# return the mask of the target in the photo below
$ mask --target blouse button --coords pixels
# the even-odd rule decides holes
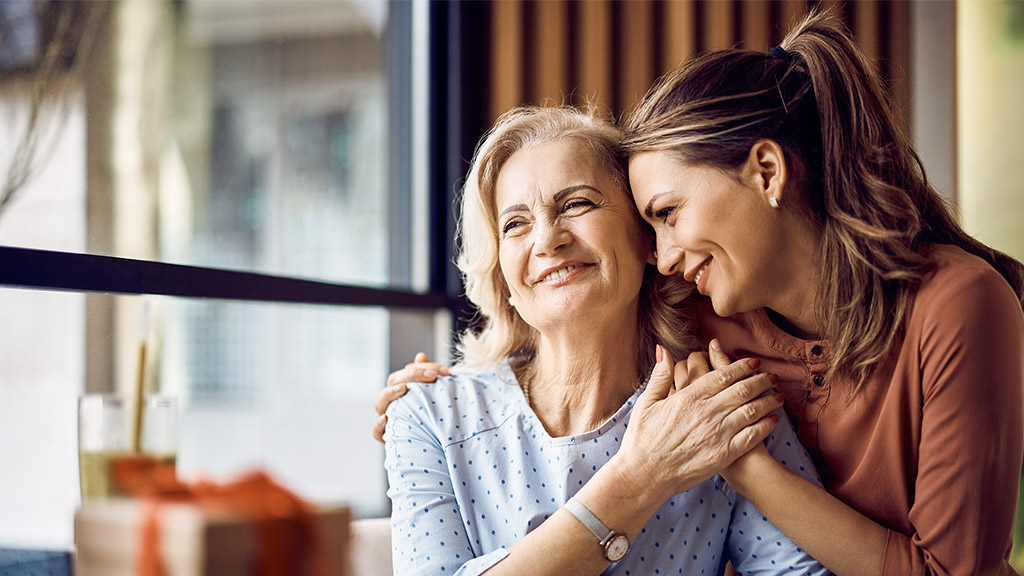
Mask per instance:
[[[823,348],[819,345],[814,345],[811,349],[811,353],[816,356],[818,356],[822,354],[823,350]]]
[[[824,380],[823,376],[819,375],[815,375],[813,379],[814,384],[819,387],[823,386],[824,384]]]

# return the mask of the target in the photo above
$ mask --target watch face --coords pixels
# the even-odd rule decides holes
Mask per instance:
[[[612,562],[616,562],[622,559],[628,551],[629,547],[629,543],[628,538],[624,535],[616,535],[605,545],[605,558]]]

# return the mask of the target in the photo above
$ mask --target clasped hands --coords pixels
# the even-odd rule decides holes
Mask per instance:
[[[634,406],[622,448],[606,466],[616,466],[619,476],[660,501],[689,489],[717,473],[721,473],[741,457],[756,448],[763,449],[763,442],[775,427],[779,417],[772,413],[783,405],[783,395],[772,389],[778,380],[776,375],[757,373],[760,363],[757,359],[730,360],[717,341],[712,341],[709,351],[692,353],[685,361],[674,363],[667,351],[659,347],[656,364],[647,387]]]
[[[668,352],[659,346],[656,354],[657,362],[647,386],[634,407],[621,449],[606,466],[614,466],[621,477],[653,497],[664,499],[685,491],[717,473],[728,473],[727,469],[742,456],[757,451],[764,452],[763,442],[776,426],[778,418],[773,412],[783,405],[783,395],[772,389],[779,379],[773,374],[757,373],[760,363],[757,359],[730,360],[716,340],[712,340],[708,352],[693,352],[686,360],[675,363]],[[385,410],[391,402],[405,394],[407,382],[433,382],[438,376],[451,374],[448,367],[429,360],[425,354],[419,352],[412,363],[389,375],[388,384],[379,394],[374,406],[379,416],[373,427],[373,436],[382,443],[386,420]]]

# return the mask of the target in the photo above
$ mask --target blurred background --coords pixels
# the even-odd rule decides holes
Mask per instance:
[[[592,104],[617,118],[630,109],[656,78],[693,54],[736,45],[764,51],[779,42],[792,22],[818,4],[839,11],[881,73],[919,148],[932,183],[953,203],[969,233],[1024,260],[1024,181],[1014,173],[1024,159],[1024,0],[853,1],[675,0],[499,0],[491,2],[428,2],[424,0],[0,0],[0,263],[0,415],[0,547],[71,548],[73,512],[79,501],[76,450],[76,398],[85,391],[130,393],[134,385],[138,344],[147,341],[146,387],[181,398],[180,471],[187,477],[227,478],[260,466],[312,501],[352,503],[360,516],[388,515],[382,447],[371,439],[372,401],[388,375],[421,349],[447,362],[453,332],[472,320],[453,264],[454,201],[476,141],[500,113],[517,104]]]

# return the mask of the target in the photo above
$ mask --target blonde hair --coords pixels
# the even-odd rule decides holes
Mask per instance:
[[[515,355],[531,356],[536,346],[537,331],[525,322],[508,302],[510,292],[500,269],[498,254],[499,233],[495,197],[495,189],[499,171],[515,152],[557,140],[571,140],[581,148],[581,153],[592,154],[611,175],[631,203],[624,166],[616,151],[621,131],[594,113],[570,107],[532,107],[522,106],[503,114],[477,146],[462,192],[462,203],[457,235],[460,245],[457,264],[463,276],[467,296],[477,309],[477,327],[462,332],[456,346],[461,365],[476,367],[489,366]],[[637,361],[638,380],[647,376],[654,365],[654,344],[661,344],[677,359],[695,348],[692,315],[686,301],[693,289],[682,280],[661,277],[652,266],[646,266],[641,290]],[[634,210],[635,216],[645,234],[651,234]]]
[[[1007,280],[1019,296],[1024,292],[1024,272],[1020,263],[966,235],[943,199],[928,183],[923,166],[893,112],[879,78],[844,26],[829,12],[812,12],[786,36],[779,51],[724,50],[701,56],[661,79],[627,119],[620,151],[627,155],[654,150],[671,150],[688,162],[735,170],[758,139],[771,139],[782,145],[788,166],[795,175],[791,195],[797,195],[796,205],[821,234],[821,285],[814,303],[817,323],[833,348],[827,377],[850,381],[852,397],[900,341],[912,293],[934,265],[919,249],[926,243],[953,244],[990,262]]]

